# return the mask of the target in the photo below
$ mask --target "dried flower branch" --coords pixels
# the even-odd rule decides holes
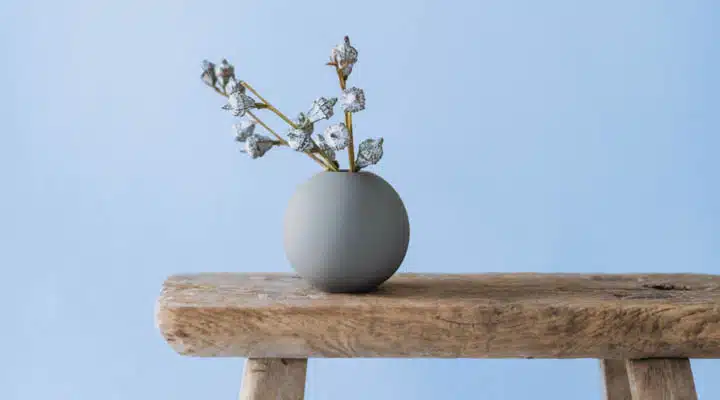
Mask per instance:
[[[358,155],[356,163],[358,168],[364,168],[370,165],[373,165],[380,161],[383,155],[383,137],[378,139],[365,139],[359,146]]]
[[[331,56],[331,61],[328,65],[335,65],[339,71],[344,80],[349,76],[358,58],[358,52],[350,43],[349,37],[345,35],[343,43],[332,49]]]
[[[323,134],[324,139],[330,147],[337,151],[342,150],[346,148],[349,144],[349,133],[345,124],[343,123],[339,123],[337,124],[331,125],[326,128]]]
[[[336,155],[335,151],[332,146],[329,145],[326,140],[324,136],[320,135],[318,135],[317,140],[317,144],[320,150],[326,155],[328,159],[333,160],[331,161],[336,162]]]
[[[248,110],[247,115],[251,117],[253,121],[260,125],[278,139],[278,145],[289,146],[288,142],[277,134],[277,133],[260,119],[256,115],[249,111]],[[310,153],[306,153],[309,157],[322,166],[327,169],[331,169],[326,161],[322,160],[315,155]],[[337,167],[334,169],[337,170]]]
[[[361,111],[365,109],[365,95],[363,90],[355,87],[351,87],[353,88],[345,89],[342,93],[340,100],[343,110],[347,113],[355,113]]]
[[[227,103],[221,107],[236,117],[249,117],[233,125],[235,140],[243,144],[242,152],[246,153],[253,159],[261,157],[274,147],[285,146],[306,154],[328,170],[339,171],[339,165],[336,159],[336,152],[348,148],[349,171],[354,172],[378,162],[383,154],[383,139],[367,139],[360,144],[356,159],[353,138],[352,114],[365,109],[365,95],[363,90],[356,87],[347,88],[347,81],[358,59],[358,51],[350,43],[349,37],[345,36],[343,42],[331,50],[331,60],[327,64],[335,68],[341,90],[340,97],[318,97],[307,112],[298,114],[297,119],[292,120],[263,97],[247,82],[236,78],[234,66],[224,59],[217,65],[207,60],[203,62],[201,80],[219,94],[227,98]],[[281,136],[256,115],[253,110],[268,110],[284,121],[289,127],[285,139]],[[320,134],[313,136],[315,124],[323,120],[328,120],[334,116],[334,105],[339,102],[344,112],[344,123],[331,124]],[[257,124],[268,131],[275,139],[255,133]]]
[[[217,78],[215,72],[215,64],[212,63],[204,59],[203,64],[203,72],[201,76],[202,81],[208,86],[215,87],[217,82]]]
[[[253,93],[264,105],[268,109],[274,113],[282,119],[292,127],[297,129],[297,126],[286,116],[276,108],[272,105],[265,99],[251,86],[246,82],[242,81],[242,85]]]
[[[314,123],[324,119],[326,120],[331,118],[334,114],[333,108],[336,103],[338,99],[336,98],[327,99],[324,97],[320,97],[314,101],[310,110],[307,114],[308,119]]]
[[[252,159],[261,157],[276,144],[269,138],[265,136],[254,134],[250,135],[245,142],[245,149],[240,151],[248,153]]]
[[[254,108],[257,108],[257,104],[254,99],[250,97],[239,91],[236,91],[228,96],[228,103],[221,108],[228,110],[235,116],[244,116],[247,111]]]
[[[358,59],[358,52],[350,43],[349,37],[345,35],[343,43],[335,47],[331,53],[331,62],[327,64],[335,67],[341,89],[345,99],[340,101],[347,105],[343,106],[345,113],[345,125],[348,131],[348,158],[350,167],[349,171],[354,173],[357,169],[355,163],[354,145],[352,115],[352,109],[364,110],[364,93],[360,90],[362,98],[358,98],[357,89],[350,93],[346,93],[347,80],[354,66]]]
[[[311,133],[308,133],[300,129],[291,129],[287,134],[289,146],[293,149],[300,152],[310,152],[316,148],[314,141],[312,140]]]
[[[236,141],[240,142],[244,142],[247,138],[253,135],[257,124],[256,122],[248,120],[244,120],[237,124],[233,124],[233,128],[236,134]]]
[[[221,88],[226,89],[227,86],[231,79],[235,78],[234,70],[234,66],[233,66],[225,59],[221,60],[221,64],[216,67],[215,73],[219,81]]]

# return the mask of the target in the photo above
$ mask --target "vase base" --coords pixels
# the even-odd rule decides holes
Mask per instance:
[[[325,293],[340,294],[363,294],[375,292],[378,290],[381,284],[373,284],[365,285],[336,283],[332,284],[322,283],[317,283],[306,280],[312,287]]]

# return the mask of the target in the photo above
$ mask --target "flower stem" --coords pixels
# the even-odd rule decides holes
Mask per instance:
[[[297,129],[298,125],[296,124],[271,104],[256,91],[251,85],[244,81],[242,81],[242,85],[251,92],[264,104],[264,108],[267,108],[278,116],[291,126],[292,128]],[[331,159],[321,150],[319,153],[321,155],[319,156],[308,152],[309,156],[317,161],[320,160],[328,169],[336,171],[338,170],[335,166]],[[253,117],[257,119],[257,117],[253,115]]]
[[[341,90],[345,90],[346,88],[346,79],[343,74],[339,67],[339,66],[336,60],[335,65],[341,89]]]
[[[349,136],[348,152],[349,166],[348,170],[350,173],[355,172],[355,160],[354,143],[353,136],[352,117],[352,113],[348,112],[345,112],[345,124],[348,130]],[[341,89],[344,91],[346,88],[346,79],[341,70],[340,69],[337,59],[335,59],[334,64],[339,81]]]
[[[349,135],[348,151],[349,165],[350,165],[349,170],[351,172],[356,172],[355,160],[354,143],[353,136],[352,113],[346,111],[345,116],[345,120]]]
[[[249,110],[245,112],[248,115],[257,123],[261,125],[264,128],[270,133],[278,139],[282,145],[288,145],[287,141],[280,136],[272,129],[260,119],[253,113]]]
[[[323,159],[328,161],[328,165],[330,166],[333,171],[339,171],[332,159],[332,158],[329,157],[327,152],[318,146],[316,142],[313,139],[313,142],[318,150],[318,152],[323,158]]]
[[[246,113],[256,122],[278,139],[281,145],[288,146],[288,142],[281,137],[272,129],[258,117],[255,114],[248,110]],[[305,153],[312,159],[327,169],[333,169],[334,165],[330,166],[326,161],[319,158],[314,154],[310,153]]]
[[[259,124],[271,134],[276,137],[280,145],[288,146],[288,142],[279,135],[263,121],[252,112],[249,110],[245,112],[255,121],[255,122]],[[305,153],[312,159],[325,168],[325,169],[337,171],[338,170],[332,162],[318,157],[314,154],[310,153]],[[219,94],[225,97],[228,97],[227,93],[225,93],[217,87],[212,88]],[[255,91],[249,88],[260,99],[265,102]]]
[[[326,170],[337,172],[338,170],[335,166],[331,161],[325,161],[330,159],[328,158],[323,158],[319,157],[312,153],[305,153],[307,154],[314,160],[325,167]]]
[[[295,123],[276,108],[260,95],[251,85],[244,81],[242,81],[242,85],[253,93],[259,100],[265,104],[266,108],[273,112],[291,126],[292,128],[296,129],[299,127]]]
[[[219,94],[225,97],[228,97],[228,95],[216,86],[212,86],[213,89]]]

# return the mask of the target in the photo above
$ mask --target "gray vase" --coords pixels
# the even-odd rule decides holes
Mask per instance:
[[[284,222],[284,246],[287,258],[294,270],[312,285],[326,292],[356,293],[372,291],[395,273],[404,259],[409,243],[409,224],[407,212],[401,199],[392,186],[377,175],[367,172],[333,172],[325,171],[317,174],[297,188],[289,203]]]

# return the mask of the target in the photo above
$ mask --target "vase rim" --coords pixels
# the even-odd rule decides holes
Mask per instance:
[[[338,171],[326,170],[322,172],[338,173],[340,172],[345,173],[349,172],[349,169],[339,169]],[[353,172],[355,173],[370,173],[369,171],[365,171],[362,170],[358,171]]]

